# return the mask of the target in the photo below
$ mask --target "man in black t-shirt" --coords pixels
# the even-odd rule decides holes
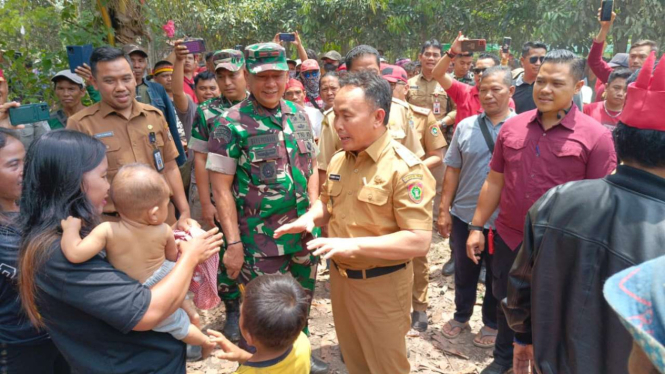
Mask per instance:
[[[535,81],[547,50],[547,46],[541,42],[530,42],[525,43],[522,48],[522,56],[520,59],[524,72],[515,79],[515,92],[512,97],[515,103],[515,110],[517,114],[531,110],[537,109],[533,97],[533,85]]]

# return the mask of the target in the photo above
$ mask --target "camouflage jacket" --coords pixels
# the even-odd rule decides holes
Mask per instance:
[[[208,148],[207,144],[212,123],[215,117],[221,115],[223,111],[239,103],[241,101],[231,101],[223,96],[219,96],[208,100],[198,106],[192,127],[191,138],[188,143],[188,148],[192,149],[197,152],[204,153],[208,153]]]
[[[270,257],[300,252],[304,247],[305,242],[312,237],[308,234],[289,234],[273,240],[274,231],[280,226],[305,214],[310,205],[307,189],[308,179],[313,173],[313,163],[317,150],[309,120],[303,108],[291,102],[283,100],[273,113],[263,107],[251,96],[216,118],[208,142],[208,156],[206,168],[211,171],[235,176],[233,184],[233,193],[235,198],[241,237],[246,252],[255,256]]]

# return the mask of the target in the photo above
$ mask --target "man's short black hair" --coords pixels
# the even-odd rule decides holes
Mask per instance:
[[[170,61],[164,60],[162,60],[155,63],[153,70],[156,70],[166,66],[171,67],[175,66]]]
[[[524,43],[522,47],[522,57],[526,57],[530,52],[531,50],[536,49],[544,49],[547,53],[547,46],[543,43],[539,41],[530,41],[525,43]]]
[[[365,99],[370,102],[371,102],[375,109],[379,108],[385,110],[384,125],[388,124],[389,117],[392,98],[392,90],[389,83],[379,75],[372,71],[362,71],[358,72],[351,72],[342,78],[340,80],[340,88],[348,85],[358,87],[364,91]]]
[[[558,50],[553,50],[547,53],[544,58],[543,65],[547,63],[562,64],[569,65],[570,69],[570,73],[576,83],[584,78],[585,62],[582,58],[577,57],[573,52],[566,50],[560,49],[556,49]]]
[[[352,70],[353,61],[364,56],[369,55],[374,55],[376,58],[377,67],[378,65],[380,68],[380,56],[378,51],[374,48],[368,45],[358,45],[349,51],[346,56],[345,59],[346,66],[348,71]]]
[[[493,75],[497,75],[501,76],[503,84],[508,87],[512,87],[512,73],[510,68],[506,66],[496,65],[486,69],[483,73],[480,79],[480,84],[485,79]]]
[[[497,66],[501,64],[501,61],[499,57],[494,54],[485,52],[481,53],[480,53],[477,59],[477,60],[486,59],[490,59],[494,61],[494,66]]]
[[[472,52],[462,52],[457,54],[453,57],[457,58],[468,57],[472,57],[473,59],[474,53]]]
[[[414,61],[406,63],[402,66],[403,68],[407,73],[408,74],[413,74],[413,73],[418,67],[418,66],[415,61]]]
[[[613,134],[617,156],[622,160],[636,163],[647,168],[665,168],[665,132],[661,131],[634,128],[623,123],[619,122]]]
[[[619,79],[624,79],[628,80],[632,74],[631,70],[627,68],[621,68],[613,71],[609,76],[607,83],[608,87],[615,79],[621,78]]]
[[[433,48],[437,49],[441,52],[443,52],[442,47],[439,41],[435,39],[430,39],[422,44],[420,53],[421,55],[429,48]]]
[[[340,79],[340,75],[335,71],[329,71],[327,72],[321,76],[319,83],[319,87],[320,86],[323,79],[329,77],[333,77],[339,80]]]
[[[93,76],[96,76],[97,68],[97,64],[100,62],[109,62],[114,61],[118,59],[123,59],[128,62],[131,68],[131,63],[128,57],[120,49],[108,46],[103,46],[94,49],[91,55],[90,60],[90,65],[91,71]]]
[[[253,338],[269,349],[284,349],[293,344],[298,337],[302,329],[306,326],[309,306],[309,301],[304,289],[289,275],[274,274],[270,275],[263,275],[254,279],[248,283],[245,289],[242,306],[243,327]]]
[[[205,71],[204,71],[195,76],[194,81],[194,87],[198,86],[199,82],[204,81],[212,80],[216,80],[216,76],[213,72]]]

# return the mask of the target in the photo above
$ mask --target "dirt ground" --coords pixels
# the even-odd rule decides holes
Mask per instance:
[[[430,323],[429,330],[414,337],[407,337],[407,344],[410,355],[411,372],[427,374],[465,374],[478,373],[491,362],[492,350],[476,348],[471,341],[482,326],[480,307],[485,290],[481,283],[478,288],[478,298],[470,324],[473,331],[465,331],[457,339],[447,339],[441,333],[442,325],[454,315],[454,277],[442,277],[441,266],[451,257],[447,239],[434,235],[432,246],[428,255],[430,263],[429,304],[428,314]],[[347,370],[341,361],[339,348],[334,327],[329,295],[329,275],[322,266],[319,270],[316,290],[310,316],[310,338],[313,354],[331,364],[330,374],[346,374]],[[188,374],[220,374],[233,373],[237,364],[211,357],[203,361],[188,363]],[[224,323],[224,311],[222,306],[216,309],[201,312],[205,328],[211,328],[220,331]]]

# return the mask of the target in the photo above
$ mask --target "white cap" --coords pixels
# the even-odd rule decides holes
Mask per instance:
[[[73,73],[68,69],[67,70],[63,70],[58,72],[55,76],[52,77],[51,81],[54,82],[60,78],[65,78],[76,84],[80,85],[85,86],[84,80],[79,76],[78,75]]]

